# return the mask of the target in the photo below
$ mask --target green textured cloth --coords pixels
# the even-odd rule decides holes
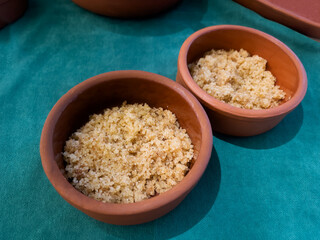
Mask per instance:
[[[253,12],[229,0],[185,0],[171,11],[152,19],[133,21],[111,19],[90,13],[80,8],[68,0],[45,1],[31,0],[27,11],[21,19],[0,31],[0,159],[1,163],[0,186],[0,239],[165,239],[169,238],[186,239],[320,239],[320,96],[320,43],[277,23],[265,19]],[[134,226],[115,226],[96,221],[74,208],[62,199],[49,182],[42,168],[39,151],[40,134],[47,115],[57,100],[73,86],[92,76],[113,70],[132,69],[149,71],[175,79],[179,49],[185,39],[197,29],[218,24],[234,24],[252,27],[273,35],[289,46],[300,58],[306,69],[309,81],[307,94],[301,105],[291,113],[275,128],[267,133],[255,137],[237,138],[215,134],[213,154],[207,170],[198,185],[177,208],[165,216],[150,223]]]

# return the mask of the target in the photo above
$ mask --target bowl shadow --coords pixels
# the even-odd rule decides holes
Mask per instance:
[[[154,221],[140,225],[126,226],[119,226],[102,223],[92,219],[92,221],[96,221],[97,225],[113,236],[122,239],[154,239],[156,235],[156,239],[168,239],[178,235],[190,229],[205,217],[212,207],[217,197],[219,191],[221,179],[221,169],[219,159],[216,151],[213,147],[210,161],[204,174],[196,186],[186,198],[182,202],[178,207],[166,215]]]
[[[96,22],[99,27],[117,34],[135,36],[155,36],[168,35],[174,33],[179,32],[187,28],[191,28],[195,31],[206,26],[201,24],[202,16],[206,13],[208,6],[208,0],[200,0],[196,1],[190,0],[182,0],[181,2],[167,11],[158,14],[148,18],[134,19],[120,19],[102,16],[98,16],[101,18]],[[89,12],[87,10],[83,10],[84,14],[88,14],[97,15]]]
[[[256,136],[248,137],[237,137],[225,135],[217,132],[213,132],[213,135],[219,139],[225,141],[234,145],[240,146],[245,148],[256,149],[269,149],[281,146],[281,145],[285,144],[291,140],[296,136],[300,129],[303,122],[303,108],[301,103],[297,108],[290,113],[275,127],[269,131],[265,133]]]

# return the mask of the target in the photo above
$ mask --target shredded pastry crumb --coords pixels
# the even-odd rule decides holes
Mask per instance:
[[[118,203],[133,203],[149,198],[167,191],[181,181],[189,170],[190,163],[194,156],[192,142],[185,129],[181,128],[174,113],[160,108],[152,108],[146,104],[128,104],[124,101],[123,106],[105,110],[103,114],[94,114],[86,124],[75,132],[66,142],[63,154],[66,163],[65,172],[73,186],[87,196],[103,202]]]
[[[266,109],[278,106],[285,97],[285,93],[279,86],[275,85],[276,79],[271,72],[266,70],[267,61],[257,55],[250,56],[250,55],[246,50],[240,49],[240,51],[234,50],[214,50],[214,49],[204,54],[206,55],[188,66],[192,77],[199,86],[210,95],[221,101],[236,107],[248,109]]]

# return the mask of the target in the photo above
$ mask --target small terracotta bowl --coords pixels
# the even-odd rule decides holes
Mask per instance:
[[[139,224],[153,220],[164,215],[173,209],[181,202],[197,183],[204,172],[209,161],[212,149],[212,134],[209,120],[201,105],[193,95],[180,85],[165,77],[156,74],[140,71],[115,71],[95,76],[75,86],[63,96],[55,105],[49,114],[42,130],[40,146],[40,151],[43,168],[49,180],[60,195],[72,205],[95,219],[112,224],[125,225]],[[162,107],[175,113],[181,126],[186,129],[193,143],[196,157],[194,164],[184,179],[170,190],[152,198],[135,203],[121,204],[104,203],[88,197],[75,189],[67,180],[60,171],[65,168],[62,153],[65,142],[72,133],[88,121],[89,115],[96,113],[106,108],[120,105],[124,101],[131,103],[146,103],[153,107]]]
[[[178,70],[176,80],[192,92],[205,107],[214,131],[236,136],[251,136],[263,133],[273,128],[290,112],[297,107],[304,97],[307,89],[307,78],[305,70],[302,64],[296,55],[283,43],[270,35],[254,29],[246,27],[231,25],[219,25],[202,29],[196,32],[186,39],[181,48],[178,59]],[[241,48],[245,49],[252,55],[256,54],[268,61],[267,66],[267,70],[271,71],[277,80],[276,84],[286,92],[286,97],[280,105],[274,108],[259,110],[241,109],[222,102],[216,99],[208,94],[198,86],[191,76],[188,68],[188,64],[202,57],[204,53],[212,49],[231,49],[240,50]]]
[[[98,14],[103,15],[120,18],[138,18],[152,16],[164,11],[177,4],[181,0],[71,0],[75,3],[81,7]]]

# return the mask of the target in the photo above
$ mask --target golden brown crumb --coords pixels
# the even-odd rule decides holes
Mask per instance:
[[[285,98],[285,92],[275,85],[276,79],[271,72],[266,70],[267,61],[257,55],[250,56],[250,54],[241,48],[240,51],[232,50],[212,50],[208,52],[201,58],[197,61],[189,65],[190,72],[193,78],[198,85],[209,94],[215,98],[236,107],[248,109],[265,109],[274,107],[279,105],[281,101]]]
[[[106,109],[103,114],[95,114],[91,116],[89,122],[75,132],[66,143],[63,155],[67,164],[65,169],[67,175],[74,187],[89,197],[105,202],[118,203],[131,203],[143,200],[167,191],[180,182],[189,170],[189,164],[193,157],[193,146],[190,138],[184,129],[180,127],[175,115],[171,111],[160,108],[152,108],[145,104],[124,104],[120,107],[115,107],[111,109]]]

